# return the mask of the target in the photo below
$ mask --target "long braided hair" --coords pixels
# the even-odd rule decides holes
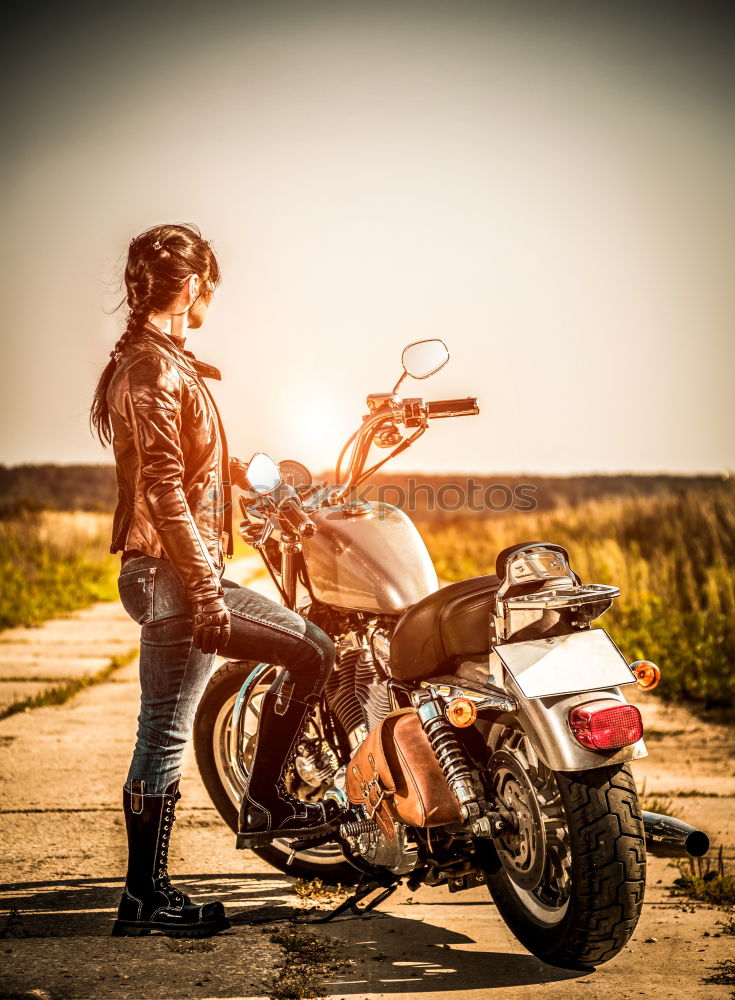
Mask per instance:
[[[136,237],[130,243],[124,275],[126,297],[121,306],[126,303],[129,311],[125,328],[110,354],[110,359],[103,370],[94,393],[90,414],[90,425],[104,447],[112,441],[112,429],[107,398],[107,391],[121,356],[131,344],[137,345],[145,340],[145,324],[151,312],[167,312],[185,282],[193,274],[199,275],[203,282],[220,283],[220,271],[216,258],[209,243],[203,239],[197,226],[179,224],[155,226]]]

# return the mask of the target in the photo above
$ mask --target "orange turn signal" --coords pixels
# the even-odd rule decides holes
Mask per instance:
[[[452,725],[458,728],[465,728],[470,726],[476,721],[477,715],[477,709],[475,704],[471,699],[460,697],[452,700],[448,705],[446,711],[447,718]]]
[[[639,687],[645,690],[651,690],[657,686],[661,677],[660,668],[650,661],[646,660],[640,660],[631,664],[631,668],[636,678],[636,682]]]

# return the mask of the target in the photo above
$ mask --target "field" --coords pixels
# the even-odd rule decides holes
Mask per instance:
[[[686,700],[707,708],[732,709],[735,698],[735,483],[717,481],[645,494],[628,492],[570,503],[560,497],[555,506],[526,513],[514,512],[492,515],[460,515],[451,520],[415,516],[442,579],[451,581],[494,571],[496,553],[508,545],[526,540],[547,539],[567,546],[575,569],[585,581],[619,585],[623,595],[602,620],[628,659],[651,658],[662,667],[663,678],[658,692],[665,698]],[[35,623],[96,601],[116,599],[119,558],[108,554],[111,516],[104,513],[27,510],[0,522],[0,628]],[[236,537],[236,555],[244,554],[244,543]]]
[[[713,488],[689,490],[667,495],[600,499],[537,513],[509,514],[488,519],[463,519],[451,525],[421,527],[441,579],[452,581],[494,571],[496,553],[507,546],[520,541],[546,539],[568,547],[573,567],[584,581],[619,585],[622,595],[602,621],[629,660],[649,657],[661,666],[663,676],[658,691],[664,698],[690,700],[706,708],[735,707],[735,485],[727,482]]]
[[[25,510],[15,516],[0,520],[0,630],[18,625],[30,626],[98,601],[118,600],[117,580],[121,556],[109,554],[112,514],[80,511]],[[240,537],[235,537],[233,554],[236,558],[250,551]]]
[[[35,512],[28,511],[10,519],[0,521],[0,628],[34,624],[97,601],[117,599],[116,583],[119,561],[108,553],[111,524],[111,515],[83,512],[47,511]]]

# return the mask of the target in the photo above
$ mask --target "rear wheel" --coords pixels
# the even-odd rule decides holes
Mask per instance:
[[[245,774],[238,768],[231,758],[230,741],[234,705],[245,680],[257,664],[246,661],[229,661],[221,666],[212,676],[199,705],[194,725],[194,746],[198,767],[206,788],[221,817],[233,831],[237,831],[239,807],[243,796],[248,766],[252,757],[262,696],[274,679],[276,668],[264,674],[244,708],[246,733],[243,754]],[[355,868],[346,862],[340,848],[334,843],[296,852],[291,864],[286,864],[292,851],[286,841],[278,841],[254,849],[254,853],[286,874],[309,879],[319,877],[327,884],[354,884],[360,876]],[[301,760],[285,781],[289,790],[305,798],[319,798],[319,788],[308,761]]]
[[[498,872],[488,875],[488,886],[501,915],[523,946],[549,964],[567,968],[590,968],[612,959],[624,946],[636,927],[641,911],[645,885],[646,857],[642,816],[632,775],[627,764],[577,772],[553,772],[537,757],[527,737],[520,730],[506,729],[494,733],[493,745],[498,748],[489,762],[490,780],[497,794],[518,819],[518,829],[494,841],[502,866]]]

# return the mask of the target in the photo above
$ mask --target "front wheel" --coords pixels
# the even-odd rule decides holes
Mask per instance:
[[[514,934],[527,949],[549,964],[565,968],[590,968],[610,960],[622,949],[634,931],[641,913],[645,885],[646,859],[643,820],[632,775],[627,764],[577,772],[552,772],[535,754],[525,733],[506,729],[489,764],[494,791],[518,818],[518,829],[495,840],[502,868],[487,877],[488,886],[500,913]]]
[[[240,690],[256,663],[241,661],[228,661],[212,674],[199,705],[194,725],[194,746],[198,767],[205,786],[221,817],[233,831],[237,830],[239,806],[243,796],[246,778],[231,759],[230,736],[234,705]],[[284,873],[308,879],[319,877],[326,883],[353,884],[360,875],[345,859],[339,847],[334,843],[303,849],[292,857],[289,842],[276,840],[271,843],[254,849],[254,853]],[[248,722],[247,745],[243,748],[246,768],[252,755],[262,696],[276,675],[274,671],[264,675],[261,683],[255,688],[245,709]],[[287,782],[293,786],[299,782],[295,773]]]

